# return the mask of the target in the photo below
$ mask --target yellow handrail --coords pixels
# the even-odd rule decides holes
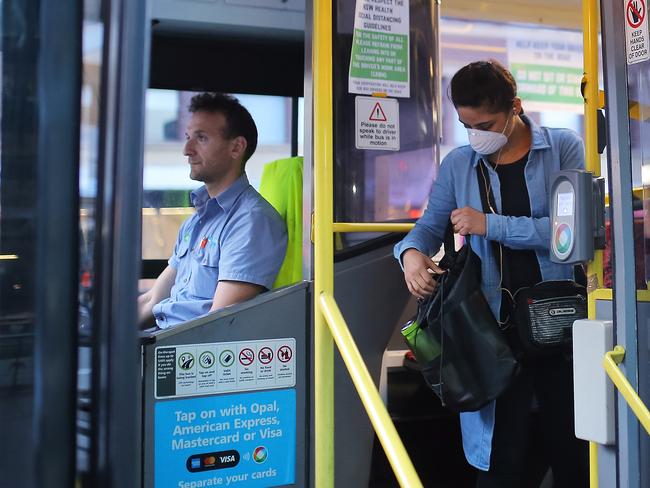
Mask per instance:
[[[332,65],[332,0],[313,0],[313,100],[314,220],[313,230],[314,240],[314,384],[315,404],[314,409],[315,447],[315,483],[317,488],[334,488],[334,405],[333,342],[320,308],[320,302],[317,298],[323,292],[333,292],[333,181],[333,118]]]
[[[583,12],[583,53],[584,75],[583,80],[585,84],[584,97],[586,168],[596,176],[600,176],[600,158],[597,151],[598,143],[598,137],[596,111],[601,107],[598,86],[598,0],[583,0],[582,4]],[[592,293],[602,286],[604,281],[602,251],[597,249],[594,254],[594,259],[587,265],[587,288],[591,299]],[[590,480],[590,488],[598,488],[598,478],[597,445],[590,441],[589,446]],[[595,306],[589,308],[589,319],[595,319]]]
[[[585,136],[585,151],[586,169],[596,176],[600,176],[600,160],[598,149],[597,111],[600,106],[598,80],[598,0],[583,0],[583,55],[584,73],[583,82],[585,83],[584,96]],[[588,265],[587,273],[589,292],[603,285],[603,271],[602,250],[595,250],[594,258]]]
[[[333,231],[346,233],[353,232],[409,232],[415,224],[411,223],[351,223],[337,222],[339,223],[333,223]]]
[[[598,488],[598,482],[599,484],[598,475],[598,461],[597,463],[598,455],[598,444],[590,441],[589,444],[589,484],[590,488]]]
[[[342,355],[388,458],[402,486],[422,487],[413,466],[381,401],[333,297],[333,160],[332,25],[332,0],[314,0],[313,10],[313,135],[314,193],[314,209],[312,230],[314,243],[314,324],[315,466],[314,479],[317,488],[334,488],[334,387],[332,333],[334,333]],[[385,227],[368,229],[352,223],[349,231],[397,231]]]
[[[330,330],[379,439],[385,451],[386,455],[401,486],[418,488],[423,486],[407,453],[384,405],[351,334],[332,295],[323,291],[320,295],[320,306]]]
[[[646,431],[650,436],[650,412],[638,395],[618,366],[622,362],[625,355],[625,350],[622,346],[618,345],[613,350],[606,353],[603,361],[603,365],[608,375],[620,393],[626,401]]]

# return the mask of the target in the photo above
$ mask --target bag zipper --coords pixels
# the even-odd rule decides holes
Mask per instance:
[[[584,303],[585,299],[582,295],[577,294],[579,295],[570,295],[566,296],[549,298],[543,299],[529,299],[531,300],[533,304],[542,303],[553,301],[572,299],[577,298],[583,301]]]

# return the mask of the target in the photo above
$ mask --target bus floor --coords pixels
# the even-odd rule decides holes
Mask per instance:
[[[442,407],[437,397],[426,385],[418,372],[407,368],[390,369],[388,375],[388,409],[391,417],[420,478],[425,488],[471,488],[475,487],[476,471],[466,461],[462,449],[459,416]],[[527,478],[521,488],[547,488],[552,486],[552,476],[548,469],[548,465],[539,449],[540,432],[533,421],[529,438],[529,464],[526,468]],[[369,488],[386,488],[399,487],[382,447],[375,437]]]

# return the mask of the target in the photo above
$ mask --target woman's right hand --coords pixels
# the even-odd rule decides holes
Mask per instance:
[[[409,248],[402,255],[402,260],[404,272],[404,278],[410,293],[416,297],[422,299],[429,295],[433,294],[438,282],[434,279],[434,275],[439,275],[444,273],[445,271],[437,266],[432,259],[414,248]]]

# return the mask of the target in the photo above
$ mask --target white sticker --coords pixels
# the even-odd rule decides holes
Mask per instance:
[[[294,387],[296,382],[295,367],[295,338],[268,340],[170,346],[160,346],[155,348],[155,398],[163,398],[279,388]]]
[[[348,93],[367,94],[382,93],[389,96],[409,98],[410,94],[409,72],[410,56],[410,41],[409,0],[356,0],[354,28],[348,78]]]
[[[400,149],[399,114],[399,100],[387,98],[356,96],[355,101],[355,113],[356,149],[363,149],[389,150],[396,151]]]
[[[647,0],[623,0],[625,8],[626,51],[626,57],[628,65],[645,61],[650,59],[648,22],[647,15]]]

